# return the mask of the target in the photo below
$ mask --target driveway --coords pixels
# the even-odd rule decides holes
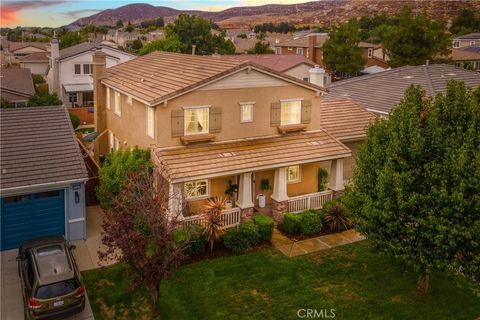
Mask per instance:
[[[17,272],[17,265],[16,258],[18,250],[10,250],[1,252],[0,263],[0,320],[19,320],[24,318],[23,307],[20,279]],[[87,207],[87,239],[72,242],[77,248],[74,252],[75,257],[80,270],[82,271],[99,267],[103,263],[100,263],[97,257],[97,252],[101,245],[100,239],[101,235],[101,217],[104,212],[97,206],[92,207]],[[85,309],[82,313],[69,318],[71,320],[93,320],[94,318],[89,301],[87,296]]]

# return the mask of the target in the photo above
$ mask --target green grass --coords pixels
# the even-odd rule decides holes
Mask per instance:
[[[480,300],[467,289],[461,279],[453,279],[441,274],[433,274],[431,278],[431,291],[426,297],[415,291],[417,274],[408,273],[391,258],[381,257],[371,249],[367,242],[362,242],[292,259],[268,249],[243,255],[203,261],[182,267],[168,278],[161,286],[161,319],[297,319],[296,313],[298,308],[335,309],[336,319],[475,319],[480,316]],[[106,269],[87,272],[83,274],[96,319],[142,319],[148,312],[148,297],[144,289],[130,290],[128,286],[129,271],[125,265],[117,265]]]

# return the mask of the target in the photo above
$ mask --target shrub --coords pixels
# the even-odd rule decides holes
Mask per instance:
[[[260,236],[260,241],[269,241],[271,240],[274,227],[274,220],[270,217],[263,215],[254,215],[253,217],[253,221],[258,228]]]
[[[319,168],[317,174],[317,188],[318,192],[325,191],[328,183],[328,172],[327,170],[323,168]]]
[[[351,226],[351,222],[348,216],[348,211],[345,205],[341,201],[337,200],[332,200],[324,204],[323,208],[324,214],[324,220],[326,224],[331,230],[335,232],[339,232],[348,229],[349,226]]]
[[[110,207],[110,200],[111,196],[117,194],[123,184],[128,172],[138,172],[141,170],[152,168],[150,157],[150,151],[137,148],[132,149],[134,150],[121,150],[108,154],[99,171],[99,177],[100,183],[96,190],[98,199],[102,207],[106,208]]]
[[[280,226],[281,231],[287,234],[291,234],[291,235],[300,233],[300,218],[299,214],[287,213],[284,215],[284,219],[283,222]]]
[[[46,81],[44,77],[40,74],[32,74],[32,78],[34,85],[39,84],[46,83]]]
[[[77,115],[73,114],[69,114],[72,125],[74,130],[79,126],[81,121],[79,117]]]
[[[184,251],[184,255],[190,256],[200,254],[204,252],[206,247],[207,241],[204,235],[204,227],[197,225],[191,225],[186,227],[175,230],[173,237],[174,241],[178,243],[183,243],[187,240],[187,245]]]
[[[258,226],[251,222],[244,222],[239,225],[238,229],[234,228],[229,229],[225,234],[223,239],[225,247],[233,251],[238,253],[243,252],[257,244],[260,240],[260,236]]]
[[[320,211],[305,211],[299,214],[299,220],[300,232],[301,232],[308,235],[309,234],[313,234],[318,233],[321,231],[322,227],[322,215]]]

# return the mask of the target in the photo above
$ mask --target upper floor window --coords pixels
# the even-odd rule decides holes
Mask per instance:
[[[292,166],[288,167],[288,171],[287,180],[288,183],[293,183],[300,182],[301,179],[300,174],[300,166],[298,165],[294,165],[296,166]]]
[[[106,105],[107,109],[110,109],[111,105],[110,92],[111,89],[110,88],[106,88]]]
[[[292,47],[288,47],[287,49],[288,51],[292,51],[294,49]]]
[[[303,55],[303,48],[296,48],[296,54],[299,55]]]
[[[91,64],[74,64],[74,74],[77,75],[87,75],[92,74],[93,69],[93,65]]]
[[[281,119],[280,124],[283,125],[300,124],[301,122],[301,100],[297,99],[295,100],[285,100],[281,101]]]
[[[241,107],[240,116],[240,121],[243,122],[252,122],[253,120],[253,110],[254,102],[247,102],[245,103],[240,103],[240,109]]]
[[[187,199],[192,199],[204,197],[208,196],[208,180],[204,179],[205,180],[200,180],[187,182],[184,184],[185,194]]]
[[[459,48],[460,46],[460,45],[459,41],[454,41],[453,44],[454,49],[455,48]]]
[[[114,111],[117,115],[121,116],[121,97],[120,93],[116,92],[115,93],[114,110]]]
[[[202,134],[209,132],[209,107],[195,107],[191,108],[187,108],[184,110],[185,126],[185,135]]]
[[[154,108],[146,106],[146,131],[147,135],[148,135],[153,138],[154,136],[154,116],[155,112]]]
[[[368,58],[372,58],[373,56],[373,49],[372,48],[368,48]]]
[[[281,47],[275,47],[275,54],[281,54]]]
[[[470,46],[474,46],[475,45],[475,41],[470,41]]]

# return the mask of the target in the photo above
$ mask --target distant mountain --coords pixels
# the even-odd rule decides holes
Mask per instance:
[[[196,14],[212,20],[224,28],[242,28],[249,27],[266,22],[289,22],[299,25],[320,25],[329,26],[345,21],[353,17],[378,13],[395,14],[404,6],[408,6],[414,10],[425,10],[432,16],[438,19],[449,20],[456,16],[461,8],[469,7],[480,11],[480,1],[462,0],[399,0],[395,1],[387,0],[322,0],[299,4],[281,5],[275,4],[259,6],[236,7],[217,12],[210,12],[194,10],[179,10],[171,8],[140,3],[136,4],[131,4],[114,9],[105,10],[91,16],[82,18],[70,24],[80,26],[89,24],[102,25],[114,25],[119,19],[125,22],[138,23],[144,20],[152,19],[162,16],[167,23],[175,20],[180,13]]]

